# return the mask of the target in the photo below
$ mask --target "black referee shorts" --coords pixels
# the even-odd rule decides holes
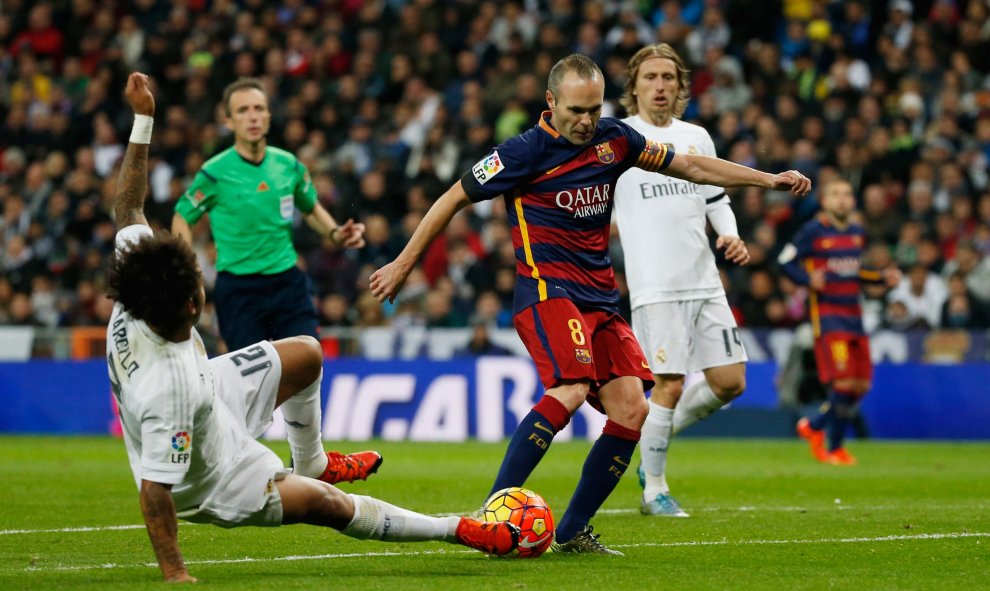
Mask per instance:
[[[295,336],[308,335],[318,339],[319,320],[312,299],[312,285],[309,277],[298,268],[294,266],[286,272],[270,275],[255,274],[249,275],[236,275],[226,272],[218,272],[214,293],[214,297],[221,335],[231,351],[250,345],[262,340],[274,340]]]

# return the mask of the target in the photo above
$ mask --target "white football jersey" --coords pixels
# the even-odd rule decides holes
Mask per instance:
[[[198,507],[216,486],[226,467],[232,465],[249,437],[231,426],[236,422],[225,404],[215,393],[211,369],[202,339],[194,328],[190,339],[175,344],[155,334],[145,322],[132,317],[121,304],[116,303],[107,330],[107,359],[111,385],[118,404],[126,448],[135,481],[139,488],[142,479],[172,485],[172,494],[178,513]],[[117,233],[117,249],[126,249],[128,244],[152,235],[150,227],[134,224]]]
[[[709,202],[714,203],[727,199],[722,188],[698,184],[657,173],[631,168],[620,177],[616,186],[614,209],[624,254],[626,276],[632,308],[657,303],[703,299],[725,295],[706,232],[706,216]],[[637,115],[622,120],[647,138],[673,146],[676,153],[715,156],[715,149],[709,134],[704,128],[676,119],[667,127],[661,128],[648,123]]]

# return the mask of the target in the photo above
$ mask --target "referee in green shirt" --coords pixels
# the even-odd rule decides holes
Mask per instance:
[[[258,79],[240,79],[227,87],[222,95],[228,127],[234,134],[234,145],[206,162],[176,206],[171,231],[192,243],[191,227],[207,212],[218,255],[217,266],[218,274],[214,291],[220,331],[230,351],[261,341],[304,335],[318,337],[318,317],[312,301],[310,279],[296,266],[297,254],[292,243],[292,222],[295,209],[302,211],[308,224],[321,235],[346,248],[364,246],[365,225],[351,221],[339,226],[318,201],[307,169],[292,153],[266,145],[271,116],[263,86]]]

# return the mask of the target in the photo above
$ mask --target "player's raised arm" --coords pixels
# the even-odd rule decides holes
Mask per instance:
[[[728,161],[710,156],[675,153],[667,168],[663,170],[664,174],[701,184],[708,184],[726,187],[737,186],[758,186],[776,190],[787,190],[795,195],[804,196],[811,190],[811,181],[800,172],[792,170],[777,174],[770,174]]]
[[[370,278],[370,287],[372,295],[382,302],[386,301],[392,302],[404,283],[414,266],[434,239],[449,223],[455,214],[471,202],[460,181],[458,181],[433,204],[403,250],[395,260],[374,272]]]
[[[125,95],[135,115],[135,119],[130,138],[119,174],[114,206],[118,229],[137,224],[148,225],[143,212],[144,200],[147,193],[147,166],[155,106],[154,98],[150,90],[148,76],[134,71],[128,78],[125,90]]]

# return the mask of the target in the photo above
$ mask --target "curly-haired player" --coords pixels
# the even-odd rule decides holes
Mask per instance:
[[[177,237],[153,234],[143,214],[154,101],[146,75],[135,73],[129,77],[125,94],[135,113],[135,123],[121,169],[114,208],[118,225],[117,248],[110,273],[111,295],[116,301],[107,332],[108,365],[112,389],[119,405],[126,446],[150,540],[166,581],[193,582],[178,546],[177,518],[229,527],[249,525],[266,526],[301,523],[332,527],[353,538],[395,541],[442,540],[496,554],[505,554],[518,547],[519,529],[509,523],[484,523],[468,518],[435,518],[415,513],[367,496],[346,494],[329,483],[362,476],[359,472],[335,473],[322,448],[319,410],[322,352],[315,338],[301,337],[259,343],[210,360],[194,326],[204,303],[202,276],[190,247]],[[294,471],[287,470],[276,454],[254,439],[270,424],[275,407],[281,408],[288,424]]]

